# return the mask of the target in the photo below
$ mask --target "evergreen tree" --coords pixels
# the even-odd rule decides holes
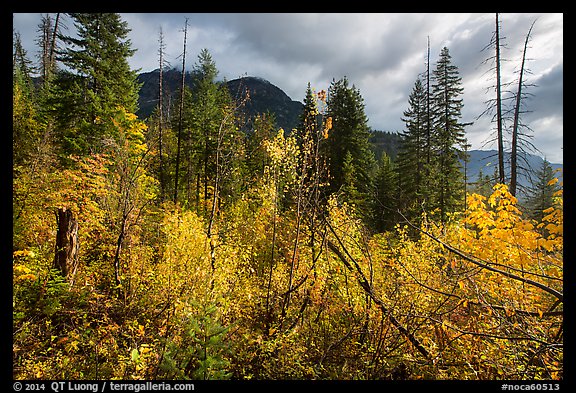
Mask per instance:
[[[321,114],[319,112],[318,106],[314,92],[312,90],[310,83],[308,83],[303,104],[304,107],[299,120],[299,125],[296,131],[296,137],[300,148],[301,148],[305,139],[309,137],[317,144],[319,140],[319,134]]]
[[[38,120],[38,113],[31,75],[33,69],[32,62],[28,59],[26,50],[23,48],[19,34],[15,32],[13,46],[14,46],[13,61],[13,105],[12,109],[13,123],[12,143],[13,153],[13,163],[16,165],[23,163],[33,152],[38,145],[41,132]]]
[[[268,155],[264,146],[264,141],[273,139],[275,124],[275,115],[271,113],[257,114],[254,119],[252,128],[246,133],[245,142],[245,166],[246,172],[244,178],[246,182],[252,182],[260,178],[264,175],[265,168],[268,164]]]
[[[215,63],[207,49],[203,49],[198,56],[198,61],[194,67],[193,76],[193,101],[191,109],[192,113],[193,123],[191,132],[197,134],[190,138],[190,151],[194,148],[193,143],[193,139],[197,139],[200,143],[199,150],[201,152],[199,156],[201,162],[200,170],[202,174],[204,199],[208,199],[208,189],[210,182],[211,175],[215,173],[215,169],[214,155],[216,151],[217,135],[221,119],[219,97],[219,89],[215,82],[215,79],[218,73]]]
[[[353,157],[349,150],[347,150],[344,156],[344,159],[342,165],[342,185],[340,189],[343,195],[343,199],[350,204],[355,205],[355,206],[362,203],[362,197],[359,192],[356,186],[357,180],[357,175]]]
[[[428,173],[427,160],[428,139],[426,138],[427,124],[427,114],[426,110],[427,96],[420,78],[418,78],[409,97],[409,109],[405,111],[403,120],[406,124],[406,130],[400,133],[401,139],[397,161],[398,179],[402,195],[402,201],[401,208],[409,218],[416,218],[419,216],[420,206],[426,198],[428,190],[426,186],[430,181],[426,178]]]
[[[466,159],[465,149],[467,144],[464,127],[470,123],[460,123],[461,111],[463,104],[460,97],[463,93],[458,68],[452,64],[448,48],[444,47],[441,51],[440,57],[433,73],[433,83],[431,97],[434,132],[433,144],[436,157],[434,169],[432,175],[435,179],[433,208],[438,208],[440,222],[446,222],[447,214],[461,208],[464,201],[463,175],[460,166],[460,159]]]
[[[347,78],[345,77],[337,81],[333,80],[328,91],[326,116],[332,118],[332,128],[326,141],[324,150],[329,170],[330,192],[338,192],[346,185],[345,189],[355,189],[364,201],[367,201],[368,196],[372,193],[374,181],[375,159],[369,143],[370,134],[367,124],[367,117],[364,111],[364,102],[359,90],[354,86],[350,87]],[[346,184],[345,173],[345,159],[349,152],[348,174],[353,170],[354,178],[350,180],[350,184]],[[367,214],[367,208],[362,211]]]
[[[32,62],[28,57],[27,52],[22,45],[20,34],[17,32],[13,32],[13,78],[15,79],[19,78],[23,80],[31,92],[32,90],[32,83],[31,76],[34,69]]]
[[[375,181],[375,187],[373,207],[374,227],[376,231],[381,232],[392,229],[397,222],[397,208],[399,203],[398,192],[398,178],[403,176],[398,174],[390,157],[384,152],[379,163],[378,170]]]
[[[56,19],[55,23],[49,14],[45,15],[42,15],[40,24],[38,26],[39,37],[36,42],[37,42],[40,48],[38,57],[39,59],[39,67],[42,84],[43,86],[49,83],[56,68],[55,58],[56,38],[59,27],[59,20],[60,14],[56,14]]]
[[[218,71],[210,53],[207,49],[203,49],[198,56],[198,60],[192,71],[192,88],[186,93],[183,126],[183,135],[184,141],[181,186],[185,191],[181,196],[190,204],[193,200],[198,208],[202,202],[212,198],[214,190],[218,188],[224,194],[232,196],[241,185],[241,179],[239,179],[240,163],[243,158],[243,148],[242,137],[235,127],[235,110],[232,99],[225,83],[220,84],[216,80]]]
[[[548,161],[544,160],[540,168],[536,173],[536,179],[532,182],[532,186],[529,190],[525,205],[527,209],[527,213],[529,217],[534,219],[540,223],[545,215],[543,211],[553,206],[553,196],[559,189],[558,183],[554,180],[556,176],[552,167]]]
[[[310,190],[308,191],[315,193],[319,191],[319,178],[324,172],[325,166],[320,157],[320,145],[328,136],[331,126],[331,120],[326,124],[322,124],[327,118],[323,119],[323,115],[320,111],[319,104],[324,105],[325,90],[316,94],[314,93],[309,83],[308,83],[304,100],[304,108],[300,117],[300,123],[298,127],[295,131],[295,135],[299,150],[301,152],[299,170],[305,172],[300,174],[309,184]]]
[[[497,174],[492,176],[483,173],[482,168],[478,173],[476,181],[472,183],[471,192],[477,194],[482,195],[488,198],[492,194],[494,183],[494,179],[497,178]],[[494,168],[497,170],[497,167]]]
[[[131,48],[131,43],[127,36],[130,30],[118,14],[106,13],[74,13],[68,15],[73,19],[77,32],[77,36],[59,36],[66,48],[58,51],[59,59],[69,71],[59,71],[51,100],[59,128],[61,142],[65,154],[85,154],[91,151],[101,151],[108,138],[116,139],[115,129],[112,118],[120,106],[133,114],[137,109],[138,87],[136,71],[132,71],[127,60],[136,51]]]

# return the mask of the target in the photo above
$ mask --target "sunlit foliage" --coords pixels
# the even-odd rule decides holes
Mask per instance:
[[[439,212],[414,209],[406,218],[402,208],[392,214],[378,209],[393,202],[396,195],[387,186],[396,182],[391,161],[386,156],[375,179],[378,191],[368,193],[370,154],[352,126],[350,142],[357,151],[332,152],[332,163],[341,159],[339,184],[332,184],[324,148],[339,146],[338,135],[347,130],[342,108],[308,86],[301,130],[275,130],[271,119],[263,116],[255,120],[245,141],[239,136],[233,107],[214,107],[221,117],[205,135],[213,148],[205,157],[215,162],[189,162],[186,187],[206,194],[197,196],[198,204],[161,197],[155,136],[127,107],[115,105],[102,113],[107,133],[93,136],[90,124],[84,124],[84,136],[99,137],[98,149],[65,155],[50,128],[51,120],[35,118],[34,102],[19,83],[13,89],[15,144],[27,151],[14,162],[12,276],[13,378],[18,379],[483,379],[563,379],[563,185],[555,178],[548,182],[558,187],[540,213],[527,216],[505,184],[496,184],[489,195],[467,194],[465,210]],[[69,276],[55,268],[56,211],[66,208],[78,223],[78,268]],[[341,83],[340,90],[361,105],[357,90]],[[371,208],[378,232],[366,219],[362,204]],[[166,147],[175,146],[175,133],[166,132]],[[365,136],[365,121],[360,117],[361,136]],[[60,135],[77,135],[72,127]],[[375,195],[381,204],[367,203]],[[205,124],[197,119],[198,131]]]

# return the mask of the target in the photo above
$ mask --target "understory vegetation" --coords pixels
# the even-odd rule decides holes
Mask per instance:
[[[201,52],[194,68],[194,85],[169,105],[165,100],[147,120],[135,116],[138,87],[125,59],[132,53],[125,39],[128,30],[117,14],[70,14],[79,31],[79,39],[48,33],[42,37],[59,37],[59,49],[53,57],[47,44],[42,79],[33,87],[30,62],[15,36],[13,94],[13,379],[195,379],[478,379],[563,379],[563,188],[558,176],[546,170],[529,206],[521,206],[506,183],[488,180],[479,188],[468,191],[457,162],[463,153],[464,125],[458,121],[461,104],[457,70],[451,66],[448,48],[444,48],[434,75],[433,108],[444,115],[419,123],[427,96],[420,83],[415,84],[397,164],[385,155],[376,161],[368,143],[370,134],[360,92],[344,78],[317,92],[308,85],[300,127],[289,132],[275,127],[273,114],[261,114],[247,123],[241,109],[249,94],[236,100],[216,82],[217,70],[207,49]],[[56,31],[53,19],[44,18],[43,31]],[[432,138],[413,138],[429,124]]]

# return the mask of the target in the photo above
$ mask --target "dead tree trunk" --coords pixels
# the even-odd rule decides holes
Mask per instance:
[[[500,30],[498,13],[496,13],[495,47],[496,53],[495,57],[496,65],[496,86],[497,126],[498,150],[498,164],[499,182],[503,184],[505,180],[504,155],[502,113],[501,83],[501,69],[500,65],[501,61],[500,54],[500,37],[499,30]]]
[[[78,251],[79,247],[78,236],[78,224],[71,210],[66,208],[58,208],[56,215],[58,228],[56,236],[55,255],[53,264],[54,268],[58,269],[64,277],[66,277],[72,281],[75,274],[78,262]]]
[[[514,112],[514,116],[512,134],[511,159],[511,169],[510,192],[513,196],[516,196],[517,184],[517,168],[519,133],[519,120],[521,111],[522,95],[522,89],[525,83],[523,80],[525,69],[526,53],[531,33],[535,22],[534,20],[529,30],[525,40],[523,52],[520,73],[519,71],[518,87],[516,95],[516,103]]]
[[[181,81],[179,115],[178,129],[177,138],[177,148],[175,168],[175,183],[174,196],[173,200],[176,204],[178,196],[179,169],[180,165],[181,145],[182,133],[182,118],[184,105],[185,87],[185,66],[186,50],[187,28],[188,20],[186,17],[185,21],[184,36],[184,46],[182,58],[182,77]]]

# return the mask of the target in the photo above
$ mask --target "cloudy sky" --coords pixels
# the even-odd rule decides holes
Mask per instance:
[[[476,119],[486,109],[486,101],[494,98],[492,64],[484,62],[494,54],[484,48],[490,43],[495,27],[495,15],[491,13],[460,14],[456,13],[313,13],[122,13],[122,17],[132,30],[129,37],[136,52],[130,61],[132,67],[147,71],[158,69],[158,36],[161,27],[165,38],[167,59],[173,67],[181,68],[184,20],[188,18],[186,63],[189,70],[196,62],[200,49],[208,48],[219,71],[219,78],[229,80],[248,75],[262,77],[282,89],[294,100],[303,101],[308,81],[315,90],[328,89],[332,80],[345,77],[358,88],[363,98],[370,128],[377,130],[399,131],[405,128],[401,118],[408,105],[408,97],[419,74],[425,71],[428,36],[430,40],[432,67],[436,63],[441,49],[445,46],[449,49],[453,65],[458,67],[464,89],[462,122],[475,122],[467,130],[467,138],[473,149],[497,149],[492,141],[494,128],[488,116]],[[531,129],[532,142],[551,163],[563,163],[563,13],[504,13],[500,15],[503,41],[503,82],[513,82],[517,77],[525,39],[531,25],[535,21],[527,54],[527,66],[530,72],[526,77],[528,95],[523,120]],[[19,32],[30,57],[35,56],[38,50],[34,43],[41,15],[37,13],[13,14],[14,30]],[[65,18],[70,34],[73,29],[72,21]]]

